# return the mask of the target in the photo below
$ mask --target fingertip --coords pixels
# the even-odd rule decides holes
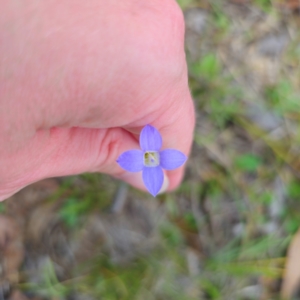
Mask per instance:
[[[136,188],[146,191],[145,185],[144,185],[142,177],[142,171],[133,173],[125,171],[121,173],[123,174],[117,175],[114,176],[114,177],[123,181],[127,183]]]
[[[167,174],[169,181],[168,191],[172,191],[179,187],[180,183],[181,184],[184,174],[184,172],[185,168],[183,167],[180,168],[175,170],[169,171],[167,171]]]

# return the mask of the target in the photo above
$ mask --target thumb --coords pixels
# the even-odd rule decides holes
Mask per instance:
[[[70,129],[64,128],[52,128],[52,129],[38,131],[36,134],[25,147],[10,155],[6,161],[3,169],[10,174],[6,183],[1,184],[0,193],[0,200],[5,199],[27,185],[45,178],[78,174],[86,172],[102,172],[119,178],[138,188],[145,190],[140,173],[128,173],[119,167],[116,161],[119,155],[123,152],[132,149],[139,149],[139,144],[137,139],[132,134],[125,130],[120,128],[100,129],[72,128]]]

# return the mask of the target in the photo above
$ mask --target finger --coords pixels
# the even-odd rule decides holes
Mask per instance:
[[[180,90],[174,95],[174,99],[165,111],[159,118],[152,123],[161,133],[163,140],[163,149],[171,148],[179,150],[188,156],[190,152],[193,139],[193,134],[195,123],[195,114],[194,105],[190,95],[189,89],[186,85],[181,92]],[[169,180],[169,186],[168,190],[172,190],[178,186],[183,178],[185,166],[183,166],[175,170],[167,171],[167,175]]]
[[[94,129],[74,128],[70,129],[54,128],[50,132],[48,144],[45,152],[50,153],[44,161],[39,177],[45,178],[78,174],[86,172],[99,172],[109,174],[126,182],[139,189],[146,190],[142,177],[141,172],[128,172],[121,168],[116,162],[118,158],[123,152],[134,149],[140,149],[139,143],[137,138],[126,130],[118,128],[106,129]],[[166,191],[168,183],[168,179],[166,177],[162,190]]]

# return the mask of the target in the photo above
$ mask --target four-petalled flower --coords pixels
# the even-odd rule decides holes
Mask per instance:
[[[142,171],[143,182],[150,193],[155,197],[162,187],[164,178],[163,169],[168,170],[172,170],[177,168],[184,164],[187,158],[182,152],[174,149],[167,149],[160,151],[162,144],[162,137],[157,129],[150,125],[146,125],[141,132],[139,141],[141,150],[130,150],[125,152],[120,155],[117,161],[122,168],[130,172],[137,172]]]

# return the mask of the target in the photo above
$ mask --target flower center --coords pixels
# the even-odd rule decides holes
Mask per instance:
[[[144,165],[147,167],[155,167],[159,165],[160,163],[160,157],[159,152],[153,151],[148,151],[144,153]]]

